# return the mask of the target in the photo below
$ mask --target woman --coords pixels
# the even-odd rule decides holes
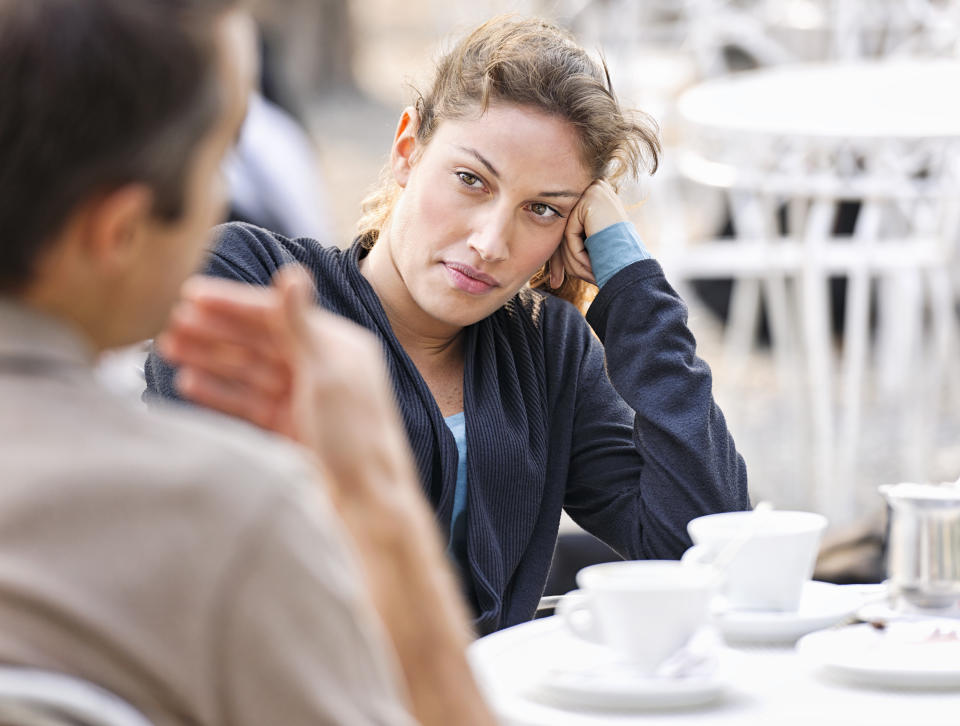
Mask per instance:
[[[617,104],[606,74],[564,31],[542,21],[499,17],[478,28],[441,60],[432,89],[401,114],[382,184],[366,202],[359,240],[344,252],[305,239],[291,240],[245,225],[222,226],[209,273],[265,285],[280,266],[297,260],[317,281],[317,302],[375,332],[381,339],[425,491],[436,511],[484,633],[527,620],[534,614],[550,565],[562,509],[627,558],[676,558],[690,545],[684,526],[693,516],[748,507],[746,471],[711,394],[711,376],[685,323],[685,308],[629,223],[611,182],[646,165],[654,170],[659,147],[652,125],[627,118]],[[201,324],[196,310],[175,320],[162,351],[186,369],[179,379],[155,357],[148,364],[148,385],[169,396],[176,393],[283,431],[276,412],[290,405],[283,362],[249,336],[238,336],[219,359],[208,340],[229,335],[223,326]],[[585,320],[577,307],[594,284],[600,287]],[[226,360],[246,348],[241,366]]]

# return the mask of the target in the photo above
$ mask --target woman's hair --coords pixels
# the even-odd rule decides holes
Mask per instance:
[[[529,107],[569,121],[577,131],[582,160],[594,178],[604,178],[615,185],[626,176],[637,176],[642,169],[652,174],[657,168],[660,147],[656,122],[641,112],[624,113],[615,97],[605,63],[593,60],[574,40],[570,33],[541,19],[499,15],[475,29],[439,61],[432,86],[426,94],[417,92],[416,107],[419,117],[417,143],[425,146],[442,120],[462,118],[485,111],[491,103],[505,103]],[[363,244],[372,247],[386,222],[401,191],[387,164],[372,192],[364,200],[358,225]],[[580,306],[587,300],[588,288],[583,282],[569,277],[554,293]],[[549,277],[546,264],[529,282],[534,286],[548,284]]]

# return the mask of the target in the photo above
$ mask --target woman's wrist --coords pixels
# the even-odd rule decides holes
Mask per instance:
[[[653,257],[643,243],[632,222],[622,221],[608,226],[586,238],[584,243],[590,258],[591,266],[598,286],[601,287],[618,272],[625,267],[637,261]]]

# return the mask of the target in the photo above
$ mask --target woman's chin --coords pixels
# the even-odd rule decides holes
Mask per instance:
[[[498,296],[497,300],[457,299],[463,296],[451,295],[446,295],[441,299],[434,299],[422,306],[422,310],[434,319],[452,327],[463,328],[477,323],[490,315],[503,305]]]

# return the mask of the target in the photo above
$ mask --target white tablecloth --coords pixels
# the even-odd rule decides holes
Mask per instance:
[[[754,646],[722,652],[726,690],[718,701],[694,708],[654,711],[632,711],[568,710],[543,703],[528,694],[548,670],[569,661],[580,645],[556,616],[513,627],[478,640],[471,646],[469,655],[477,677],[496,712],[508,726],[688,726],[774,726],[804,724],[811,726],[943,726],[960,724],[960,690],[904,690],[847,685],[821,673],[798,656],[793,646]]]

